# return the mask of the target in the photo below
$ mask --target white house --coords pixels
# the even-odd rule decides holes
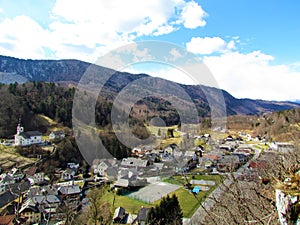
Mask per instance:
[[[273,142],[269,144],[270,148],[275,151],[286,153],[287,152],[293,151],[295,148],[293,144],[292,143],[284,142]]]
[[[17,127],[17,134],[15,134],[15,145],[18,146],[26,146],[34,144],[38,144],[42,142],[42,135],[40,132],[36,131],[32,131],[24,132],[24,128],[19,123]]]
[[[58,131],[52,131],[49,135],[49,139],[53,139],[51,140],[56,139],[61,139],[65,138],[65,134],[64,131],[60,130],[56,130]]]

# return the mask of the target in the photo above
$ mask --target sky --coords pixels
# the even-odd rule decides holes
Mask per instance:
[[[272,100],[293,100],[300,99],[299,85],[300,81],[300,1],[296,0],[284,1],[280,0],[125,0],[32,0],[0,0],[0,54],[10,56],[27,59],[77,59],[94,63],[98,58],[114,49],[131,43],[149,40],[164,41],[172,43],[191,52],[201,59],[209,68],[217,82],[218,86],[238,98],[246,98]],[[189,79],[177,69],[171,66],[137,66],[133,65],[123,70],[135,73],[147,73],[177,82],[192,85],[193,81]]]

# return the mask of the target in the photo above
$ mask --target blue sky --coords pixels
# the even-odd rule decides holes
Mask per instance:
[[[0,54],[22,58],[41,59],[52,59],[73,58],[93,62],[99,57],[113,49],[133,42],[147,40],[158,40],[170,42],[178,45],[199,56],[212,72],[220,88],[224,89],[239,98],[249,98],[273,100],[290,100],[299,99],[300,65],[300,2],[296,0],[283,1],[279,0],[155,0],[128,0],[124,1],[84,0],[0,0]],[[153,75],[183,83],[194,84],[172,68],[158,66],[156,71],[147,71],[147,67],[139,66],[126,69],[132,72],[148,72]]]

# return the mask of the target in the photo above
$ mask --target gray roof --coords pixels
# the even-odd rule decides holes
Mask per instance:
[[[106,174],[108,175],[106,176],[115,176],[119,173],[118,172],[117,168],[112,167],[108,167],[110,168],[107,168]]]
[[[7,191],[0,194],[0,208],[1,208],[8,204],[14,200],[18,197],[17,195],[12,193],[13,192]]]
[[[116,208],[116,209],[114,213],[113,220],[121,220],[125,215],[125,209],[123,207],[120,207]]]
[[[78,185],[72,185],[68,186],[61,186],[59,189],[60,193],[64,195],[76,194],[80,194],[81,192],[81,191]]]
[[[22,213],[22,212],[31,211],[38,212],[39,210],[35,203],[31,200],[33,199],[29,199],[23,204],[22,205],[22,206],[19,212]]]
[[[28,131],[26,132],[21,132],[20,135],[27,139],[28,138],[35,136],[42,136],[42,133],[38,131]]]
[[[41,195],[37,195],[37,196],[32,197],[33,202],[40,204],[45,204],[50,203],[48,204],[55,203],[60,203],[60,199],[55,195],[44,195],[46,196]]]
[[[45,194],[50,195],[57,195],[58,193],[58,188],[55,186],[49,185],[45,185],[47,186],[41,186],[43,187],[37,186],[31,187],[28,194],[29,197],[32,197],[36,195],[41,195]]]
[[[145,208],[143,207],[139,210],[137,218],[139,222],[142,221],[146,221],[148,212],[150,209],[151,208]]]
[[[116,186],[123,187],[128,187],[129,185],[129,180],[127,179],[118,179],[115,183],[114,185]]]
[[[30,181],[26,179],[27,180],[23,180],[20,182],[9,185],[12,192],[18,194],[20,192],[24,192],[28,191],[31,186]]]
[[[148,160],[144,160],[137,158],[130,157],[128,158],[123,158],[121,164],[123,166],[141,167],[146,167],[148,164]]]

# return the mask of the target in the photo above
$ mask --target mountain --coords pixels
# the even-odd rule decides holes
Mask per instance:
[[[103,92],[105,98],[113,100],[124,87],[136,80],[149,77],[147,74],[130,74],[130,73],[114,71],[110,69],[77,60],[27,60],[4,56],[0,56],[0,83],[7,83],[12,80],[20,82],[29,81],[61,82],[68,83],[78,83],[83,75],[92,65],[97,74],[114,74],[105,84],[105,88]],[[237,99],[227,92],[219,89],[200,85],[187,85],[175,84],[180,86],[190,97],[197,108],[198,113],[202,116],[208,116],[211,111],[208,97],[216,101],[214,105],[218,107],[220,99],[217,98],[221,92],[224,97],[227,114],[230,115],[242,114],[247,115],[252,115],[300,107],[300,104],[295,102],[281,102],[260,100],[244,99]],[[167,106],[163,101],[172,102],[172,92],[167,99],[156,98],[155,94],[159,92],[159,88],[155,88],[152,91],[154,97],[144,99],[140,103],[135,112],[140,111],[146,104],[149,109],[149,104],[153,106],[152,115],[164,113],[162,109],[167,109],[172,111],[172,107]],[[153,78],[152,85],[156,87],[166,82],[159,78]],[[185,110],[190,103],[183,98],[178,97],[182,103],[182,109]],[[167,81],[170,91],[175,83]],[[143,87],[133,86],[140,91],[144,91]],[[154,102],[159,102],[161,107],[156,107]],[[177,90],[173,88],[174,95]],[[165,88],[166,84],[161,86]]]

